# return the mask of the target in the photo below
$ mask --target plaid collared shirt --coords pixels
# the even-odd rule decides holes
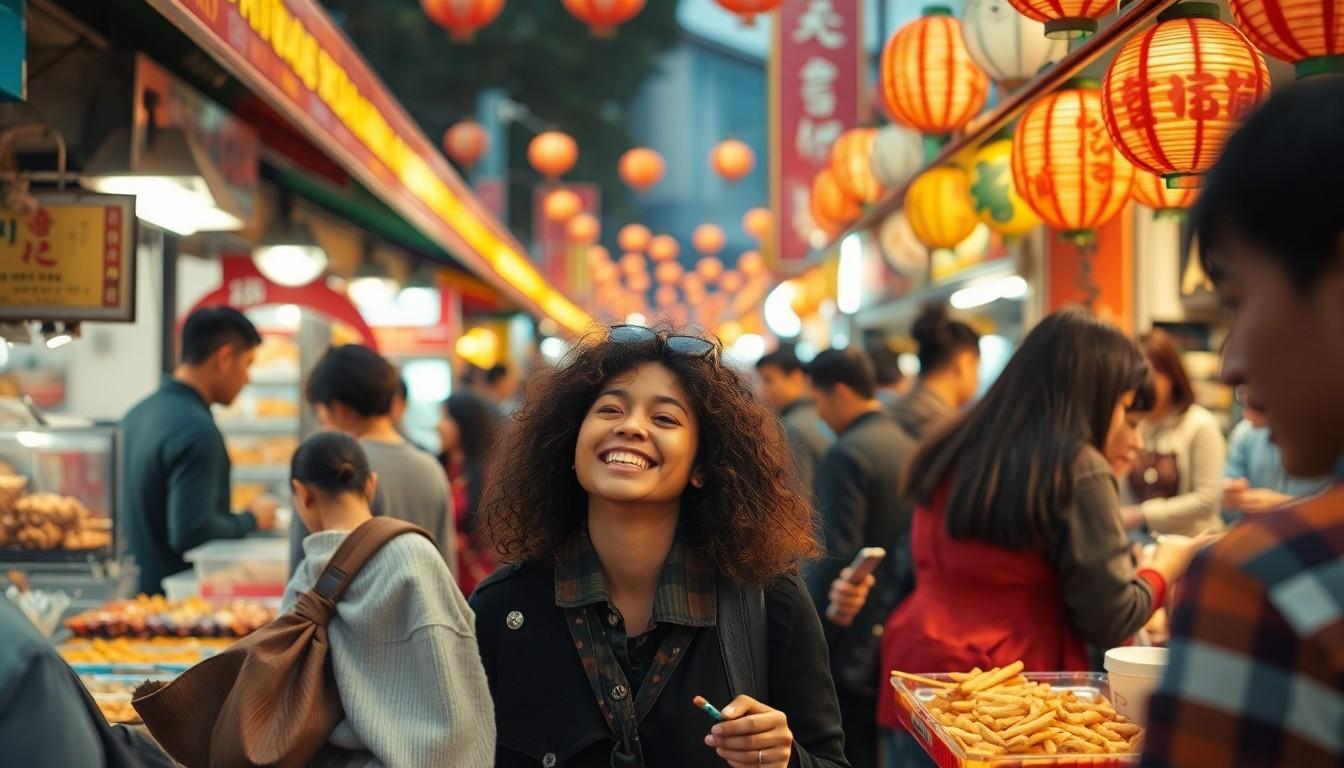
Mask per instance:
[[[1143,766],[1313,766],[1344,766],[1344,483],[1325,494],[1245,522],[1196,559],[1181,587],[1174,615],[1169,666],[1150,707]]]
[[[557,565],[555,576],[555,604],[565,610],[569,630],[597,703],[620,746],[638,764],[643,764],[637,729],[680,662],[696,629],[716,625],[716,576],[710,564],[692,548],[686,546],[680,532],[664,563],[654,600],[649,628],[667,629],[643,681],[632,687],[618,658],[627,658],[628,631],[620,611],[611,602],[607,581],[585,528],[570,541]]]

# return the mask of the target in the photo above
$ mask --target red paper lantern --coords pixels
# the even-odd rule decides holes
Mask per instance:
[[[930,7],[925,10],[925,15],[902,28],[887,43],[883,51],[880,74],[883,96],[888,109],[898,120],[926,134],[941,135],[957,130],[981,111],[987,99],[990,83],[988,76],[975,65],[963,41],[960,23],[946,7]]]
[[[695,250],[706,256],[713,256],[722,250],[726,243],[726,236],[722,229],[712,224],[702,224],[694,230],[692,240]]]
[[[1078,39],[1095,33],[1098,28],[1098,20],[1119,7],[1115,0],[1009,0],[1010,4],[1027,18],[1044,23],[1046,37],[1053,39]]]
[[[847,131],[836,140],[831,149],[831,169],[840,188],[861,203],[868,204],[876,202],[884,192],[872,169],[871,158],[876,138],[877,130],[873,128],[858,128]]]
[[[1134,168],[1116,148],[1106,131],[1100,93],[1094,81],[1077,80],[1059,91],[1038,100],[1023,113],[1014,132],[1012,154],[1014,183],[1019,194],[1050,227],[1070,235],[1084,235],[1112,219],[1128,202],[1134,178]]]
[[[615,34],[616,28],[632,19],[641,11],[645,4],[645,0],[563,0],[564,7],[575,17],[589,26],[592,36],[600,38],[612,38]]]
[[[550,179],[555,179],[563,175],[573,168],[578,158],[578,148],[573,138],[566,134],[558,131],[546,131],[534,137],[528,146],[528,158],[531,165],[544,176]]]
[[[489,142],[489,136],[485,129],[473,120],[461,120],[445,131],[443,138],[443,148],[448,157],[466,170],[470,171],[487,149]]]
[[[774,225],[774,217],[769,209],[761,208],[755,208],[750,210],[744,215],[742,223],[743,230],[758,241],[765,241],[769,239]]]
[[[583,211],[584,204],[580,196],[571,190],[562,188],[551,191],[543,199],[543,213],[548,220],[559,223],[568,222]]]
[[[811,210],[818,225],[832,234],[842,229],[861,215],[858,202],[851,197],[840,187],[831,170],[827,168],[818,173],[813,182],[811,204]]]
[[[1229,5],[1237,25],[1258,48],[1274,57],[1294,64],[1298,78],[1316,74],[1344,72],[1344,10],[1338,0],[1230,0]]]
[[[1199,190],[1195,188],[1170,188],[1164,178],[1140,169],[1136,169],[1134,186],[1132,192],[1134,200],[1151,209],[1160,217],[1181,215],[1194,204],[1198,196]]]
[[[652,236],[648,228],[639,224],[630,224],[622,228],[618,234],[618,244],[622,251],[629,252],[643,252],[649,247]]]
[[[782,0],[715,0],[724,8],[738,15],[742,20],[744,26],[752,26],[755,22],[755,17],[760,14],[764,14],[774,11],[780,4]]]
[[[505,0],[421,0],[422,9],[433,22],[449,30],[454,41],[461,42],[468,42],[474,39],[476,31],[494,21],[502,10]]]
[[[1214,3],[1192,2],[1176,5],[1159,15],[1159,23],[1134,37],[1119,50],[1103,82],[1103,104],[1107,130],[1118,149],[1137,167],[1161,175],[1180,185],[1197,186],[1197,180],[1188,177],[1207,171],[1217,159],[1223,144],[1239,124],[1245,113],[1270,94],[1270,77],[1262,56],[1239,31],[1218,19],[1218,8]]]
[[[634,189],[642,191],[658,183],[663,177],[665,170],[665,163],[661,155],[656,151],[646,148],[634,148],[623,154],[619,161],[618,170],[620,176],[625,183]]]
[[[711,155],[711,164],[714,170],[725,179],[731,182],[739,180],[749,174],[753,170],[755,159],[754,151],[744,142],[730,139],[717,144]]]
[[[675,238],[665,234],[653,237],[649,243],[648,250],[650,257],[656,261],[666,261],[676,259],[680,251],[679,244]]]
[[[568,239],[573,243],[585,245],[596,243],[600,235],[600,224],[597,218],[591,214],[581,213],[573,218],[568,222],[566,231]]]

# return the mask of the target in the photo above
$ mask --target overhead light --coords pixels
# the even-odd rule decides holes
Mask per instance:
[[[1027,295],[1029,286],[1021,276],[1011,275],[994,280],[972,284],[953,293],[949,300],[950,305],[957,309],[969,309],[985,305],[1001,299],[1020,299]]]
[[[348,281],[347,286],[347,291],[350,298],[359,308],[381,308],[395,301],[398,291],[398,284],[394,279],[387,277],[359,277]]]
[[[726,356],[730,362],[744,368],[752,366],[765,354],[766,348],[765,340],[757,333],[744,333],[738,337],[728,349]]]
[[[858,233],[847,235],[841,242],[839,249],[839,260],[837,270],[837,287],[836,306],[843,314],[853,314],[861,308],[861,297],[863,285],[862,242]]]
[[[316,239],[306,221],[290,219],[286,212],[282,212],[280,219],[271,226],[259,245],[252,252],[253,262],[265,278],[278,285],[288,287],[297,287],[307,285],[321,276],[328,266],[328,255]]]
[[[102,145],[84,170],[81,183],[90,190],[110,194],[134,195],[136,199],[136,215],[140,220],[182,236],[190,235],[200,231],[236,231],[245,228],[243,215],[217,168],[197,142],[180,128],[160,128],[151,124],[147,129],[147,140],[133,169],[129,163],[130,132],[125,129],[115,131]]]
[[[793,309],[792,303],[796,295],[796,288],[791,281],[785,281],[769,293],[764,303],[763,311],[766,324],[773,333],[782,338],[791,338],[802,332],[802,320]]]
[[[46,348],[54,350],[67,345],[79,335],[79,324],[71,324],[46,322],[41,325],[41,332]]]
[[[647,318],[643,314],[635,312],[628,315],[625,319],[625,323],[629,325],[640,326],[645,326],[647,323]]]
[[[539,345],[539,350],[541,354],[546,360],[552,364],[558,364],[569,351],[570,345],[562,339],[553,336],[549,336],[542,339]]]

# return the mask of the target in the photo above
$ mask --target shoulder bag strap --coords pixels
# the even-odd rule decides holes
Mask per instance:
[[[376,517],[361,525],[347,536],[329,561],[312,590],[319,596],[332,603],[338,602],[355,576],[365,563],[387,543],[399,535],[412,533],[422,535],[433,542],[432,536],[422,529],[408,522],[388,517]]]
[[[744,694],[764,703],[768,701],[768,672],[769,650],[768,623],[764,591],[759,587],[752,585],[739,585],[729,578],[720,576],[717,586],[717,627],[721,650],[733,695]]]

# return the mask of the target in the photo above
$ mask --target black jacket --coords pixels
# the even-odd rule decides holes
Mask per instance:
[[[497,767],[608,768],[615,741],[598,707],[567,628],[564,611],[555,605],[555,568],[530,564],[498,572],[478,588],[470,600],[477,619],[477,638],[494,701],[497,724]],[[825,644],[815,612],[798,577],[782,577],[765,590],[769,628],[769,704],[785,713],[796,741],[790,765],[802,768],[846,768],[837,699],[825,659]],[[721,768],[725,764],[703,741],[713,722],[690,703],[697,694],[722,707],[732,700],[716,627],[699,629],[686,654],[638,731],[648,768]],[[507,618],[514,613],[521,614],[521,626],[511,630]]]
[[[909,538],[913,507],[902,497],[901,488],[905,468],[917,445],[886,412],[874,411],[858,418],[825,454],[817,480],[817,504],[822,520],[826,556],[807,571],[807,585],[819,613],[824,615],[831,583],[863,547],[880,546],[889,552],[875,574],[877,580],[868,602],[847,630],[823,620],[831,653],[832,671],[838,689],[860,695],[882,695],[877,667],[881,632],[889,614],[913,586],[913,573],[909,553]]]

